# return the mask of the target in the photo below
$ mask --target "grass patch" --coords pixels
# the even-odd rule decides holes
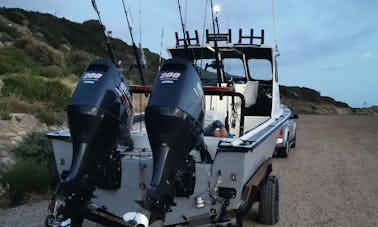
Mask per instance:
[[[10,111],[8,99],[1,97],[0,98],[0,119],[3,120],[9,120],[10,118]]]
[[[45,110],[43,111],[38,113],[36,116],[40,121],[46,123],[46,125],[50,126],[53,125],[61,125],[65,122],[66,118],[66,112],[60,111],[55,111]]]
[[[0,75],[2,75],[12,73],[30,73],[37,72],[38,64],[23,50],[22,49],[11,46],[8,47],[0,48]]]
[[[46,80],[41,77],[37,76],[21,74],[20,75],[8,76],[3,78],[4,86],[2,89],[2,94],[6,96],[13,96],[25,100],[29,102],[41,102],[46,103],[47,107],[54,110],[65,110],[69,100],[71,93],[70,89],[65,86],[64,84],[57,80]]]
[[[47,65],[49,66],[44,66],[40,68],[40,76],[48,78],[60,78],[64,76],[64,74],[62,68],[56,65]]]
[[[39,102],[27,102],[23,100],[12,96],[8,98],[10,112],[15,113],[38,113],[44,110],[45,109],[45,105],[43,103]]]

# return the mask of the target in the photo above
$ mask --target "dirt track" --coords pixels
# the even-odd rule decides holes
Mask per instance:
[[[288,159],[275,159],[273,163],[273,174],[279,177],[280,185],[280,220],[275,226],[378,226],[378,138],[378,117],[362,116],[319,116],[305,115],[300,117],[298,124],[297,148],[290,150]],[[263,226],[253,222],[252,226]],[[251,215],[256,217],[256,211]]]
[[[273,174],[279,177],[280,183],[280,221],[274,226],[378,226],[378,122],[378,116],[335,116],[303,115],[298,121],[297,148],[291,150],[287,159],[273,159]],[[40,222],[43,218],[44,211],[47,205],[45,201],[34,205],[29,205],[14,209],[0,212],[0,226],[41,226]],[[257,205],[251,215],[256,219],[257,213]],[[249,226],[265,226],[251,221]]]

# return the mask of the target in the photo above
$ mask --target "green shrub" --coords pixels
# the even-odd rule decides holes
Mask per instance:
[[[66,118],[66,113],[62,111],[57,111],[46,110],[39,112],[36,116],[39,120],[49,126],[54,125],[61,125],[65,122]]]
[[[25,50],[25,52],[29,54],[33,59],[43,66],[52,65],[56,65],[63,66],[65,62],[64,56],[63,52],[52,47],[45,43],[36,40],[36,39],[32,38],[28,38],[28,39],[19,40],[15,45]]]
[[[5,98],[0,98],[0,119],[3,120],[9,120],[10,118],[9,112],[10,114],[9,107],[9,103],[7,99]]]
[[[26,75],[19,74],[19,75],[8,76],[3,78],[4,86],[2,90],[2,94],[6,96],[14,96],[19,98],[24,99],[30,102],[42,102],[46,103],[47,107],[53,110],[57,110],[64,111],[69,100],[71,93],[70,89],[65,86],[64,84],[57,80],[47,80],[43,78],[38,76]]]
[[[35,72],[37,68],[38,65],[24,50],[11,46],[8,47],[0,48],[0,75],[8,74],[9,73],[28,73]]]
[[[51,141],[46,137],[44,132],[32,132],[24,137],[22,142],[15,147],[12,151],[17,157],[21,159],[38,163],[44,164],[48,167],[53,160],[53,150]]]
[[[27,195],[31,193],[38,194],[44,194],[50,189],[55,187],[58,181],[58,177],[56,167],[53,156],[53,150],[51,141],[46,137],[44,132],[32,132],[24,137],[22,142],[15,147],[12,151],[15,156],[16,162],[6,168],[0,169],[0,188],[2,189],[4,196],[8,199],[11,206],[17,205],[25,201]]]
[[[11,37],[11,39],[19,37],[19,35],[16,28],[14,26],[7,24],[9,23],[5,20],[1,19],[0,22],[0,31],[4,32]]]
[[[15,113],[38,113],[44,110],[45,109],[45,105],[43,103],[39,102],[28,102],[19,98],[12,96],[11,95],[8,99],[10,112]]]
[[[78,76],[81,75],[88,65],[88,64],[94,57],[93,55],[85,51],[79,50],[73,50],[75,51],[71,51],[66,54],[66,63],[69,67],[67,70],[68,73],[70,73],[74,74]]]
[[[56,65],[48,65],[50,66],[45,66],[40,68],[40,75],[44,77],[50,78],[63,77],[64,75],[62,68]]]
[[[65,111],[69,101],[71,94],[71,90],[65,85],[61,82],[57,80],[49,80],[51,81],[46,81],[45,86],[45,95],[47,95],[47,98],[43,101],[46,101],[50,107],[61,110]]]
[[[0,183],[5,190],[4,194],[9,200],[10,205],[13,206],[21,204],[25,199],[26,195],[29,193],[46,193],[49,188],[50,182],[50,171],[48,167],[44,164],[39,163],[27,160],[22,160],[18,160],[6,170],[1,172]]]

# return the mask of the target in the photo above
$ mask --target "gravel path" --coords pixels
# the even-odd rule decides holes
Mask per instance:
[[[297,148],[290,150],[288,159],[275,159],[273,163],[273,174],[278,176],[280,181],[280,220],[275,226],[378,226],[378,179],[377,175],[378,167],[378,116],[314,116],[306,115],[300,117],[298,127]],[[254,222],[252,226],[264,226]]]
[[[378,169],[378,116],[322,116],[302,115],[298,121],[297,148],[290,150],[288,159],[273,159],[273,174],[279,177],[280,185],[280,221],[274,226],[378,226],[378,179],[377,175]],[[46,213],[47,201],[43,201],[38,203],[25,205],[4,211],[0,211],[0,226],[42,226],[41,222]],[[248,226],[265,226],[253,221],[248,221]],[[257,204],[250,215],[256,219],[257,215]],[[85,226],[97,226],[87,222]]]

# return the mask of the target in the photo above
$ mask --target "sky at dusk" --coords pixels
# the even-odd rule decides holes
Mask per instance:
[[[345,102],[353,107],[366,107],[378,105],[378,1],[374,0],[357,1],[353,0],[319,0],[315,1],[307,0],[274,0],[274,6],[277,42],[280,53],[278,59],[279,81],[281,85],[307,87],[317,90],[324,96],[329,96],[339,101]],[[175,45],[174,32],[181,31],[177,0],[159,0],[155,1],[137,0],[124,0],[130,12],[136,43],[141,39],[143,47],[157,53],[161,50],[161,35],[164,28],[163,47],[163,56],[167,57],[165,47]],[[234,29],[235,40],[238,29],[265,29],[266,35],[265,43],[274,45],[274,32],[272,8],[272,0],[213,0],[214,5],[220,5],[219,19],[220,31],[224,32],[229,28]],[[83,22],[97,17],[90,0],[48,0],[0,0],[0,6],[10,8],[19,8],[47,13],[76,22]],[[107,29],[112,31],[115,38],[119,38],[131,44],[121,0],[96,0],[103,22]],[[192,31],[197,29],[201,37],[203,29],[212,29],[209,0],[181,0],[182,11],[187,30]],[[139,36],[140,26],[142,37]]]

